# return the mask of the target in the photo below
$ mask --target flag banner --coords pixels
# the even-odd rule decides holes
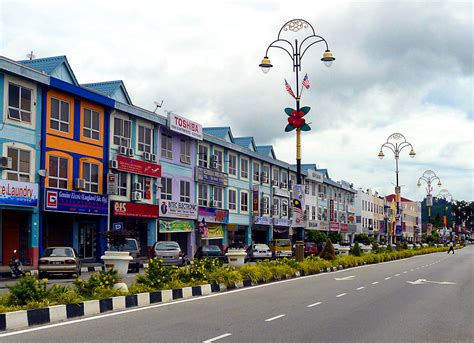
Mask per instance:
[[[310,87],[310,83],[307,73],[306,73],[304,78],[302,84],[306,89],[309,89]]]
[[[288,83],[286,79],[285,80],[285,87],[287,91],[292,97],[296,99],[296,97],[292,89],[291,90],[291,86]]]

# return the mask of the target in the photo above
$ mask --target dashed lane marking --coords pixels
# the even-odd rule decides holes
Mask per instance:
[[[404,271],[403,274],[406,274],[407,272],[408,271]]]
[[[282,314],[277,316],[264,320],[267,322],[268,322],[281,318],[285,316],[285,314]]]
[[[380,283],[377,281],[371,283],[374,285]]]
[[[362,287],[358,287],[357,290],[361,290],[365,288],[364,286],[360,286]]]
[[[342,293],[336,296],[338,298],[343,296],[347,294],[348,293]]]
[[[400,274],[395,274],[396,277],[400,276]]]
[[[316,306],[321,304],[321,302],[317,302],[309,305],[306,306],[309,308]]]
[[[388,280],[392,278],[389,276],[390,277],[387,277],[383,280]]]
[[[232,335],[231,333],[227,333],[216,337],[203,341],[203,343],[210,343],[218,340]]]

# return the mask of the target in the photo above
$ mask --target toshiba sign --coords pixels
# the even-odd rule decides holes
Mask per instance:
[[[168,126],[170,130],[174,131],[179,133],[199,140],[203,140],[202,125],[190,120],[177,115],[173,113],[169,112],[168,115]]]

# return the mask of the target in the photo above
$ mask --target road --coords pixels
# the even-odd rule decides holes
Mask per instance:
[[[327,273],[202,297],[101,315],[83,320],[62,323],[16,332],[12,335],[0,337],[1,342],[211,342],[451,342],[474,342],[474,299],[473,295],[474,263],[474,246],[470,246],[453,254],[440,253],[427,255],[381,264],[364,266],[332,273]]]

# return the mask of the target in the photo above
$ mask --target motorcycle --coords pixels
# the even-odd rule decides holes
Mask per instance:
[[[11,257],[9,262],[9,266],[11,270],[12,276],[15,277],[25,276],[25,271],[24,273],[23,267],[20,261],[16,256],[17,250],[14,250],[13,252],[13,256]]]

